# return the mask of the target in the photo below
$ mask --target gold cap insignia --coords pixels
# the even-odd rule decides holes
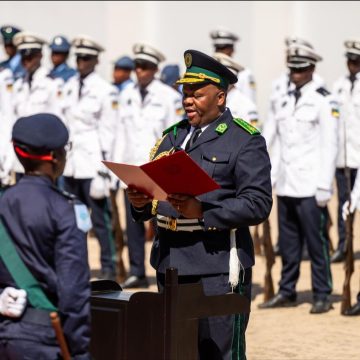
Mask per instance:
[[[184,57],[186,67],[189,68],[192,64],[192,55],[190,53],[186,53]]]

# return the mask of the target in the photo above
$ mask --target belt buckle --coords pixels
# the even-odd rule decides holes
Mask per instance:
[[[177,222],[176,218],[168,218],[167,225],[167,229],[171,230],[172,231],[176,231],[177,227]]]

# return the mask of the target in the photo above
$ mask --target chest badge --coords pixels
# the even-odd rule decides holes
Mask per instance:
[[[226,123],[222,123],[218,125],[215,130],[218,134],[222,134],[226,131],[228,127]]]

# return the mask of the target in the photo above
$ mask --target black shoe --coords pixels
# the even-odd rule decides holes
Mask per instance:
[[[100,279],[116,281],[116,275],[115,271],[108,269],[110,270],[102,270],[100,275]]]
[[[147,278],[145,276],[139,277],[134,275],[130,275],[121,286],[123,289],[132,288],[147,288],[149,285]]]
[[[329,300],[316,300],[313,304],[311,309],[310,312],[312,314],[316,314],[325,313],[334,308]]]
[[[295,297],[291,298],[284,295],[280,293],[278,293],[278,294],[268,301],[258,305],[258,308],[261,309],[275,308],[282,307],[291,307],[296,306],[296,299]]]
[[[331,263],[336,263],[343,262],[345,258],[345,252],[343,250],[339,249],[337,249],[333,254],[330,259]]]
[[[356,316],[360,315],[360,301],[358,302],[349,309],[345,311],[346,312],[342,315],[349,316]]]

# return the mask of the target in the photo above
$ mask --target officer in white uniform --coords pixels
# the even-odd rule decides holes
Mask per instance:
[[[26,74],[15,81],[13,91],[13,106],[15,119],[39,113],[50,113],[60,115],[60,97],[62,84],[51,79],[48,75],[49,71],[45,67],[41,66],[42,54],[42,48],[46,41],[41,37],[36,34],[27,31],[23,31],[16,34],[13,39],[13,42],[21,56],[21,61]],[[14,158],[14,164],[13,168],[17,175],[17,180],[24,171],[18,160]]]
[[[221,28],[211,31],[210,36],[213,42],[215,52],[220,52],[232,57],[235,50],[234,47],[236,42],[240,40],[238,36],[229,30],[224,28]],[[248,68],[244,68],[238,75],[238,81],[235,86],[240,89],[241,92],[249,98],[256,104],[256,86],[254,77],[251,70]]]
[[[340,115],[339,130],[339,149],[337,159],[336,179],[338,199],[338,231],[339,241],[338,246],[331,259],[332,262],[341,262],[345,257],[345,225],[341,215],[343,205],[347,199],[347,181],[345,177],[345,168],[350,167],[350,178],[351,188],[354,186],[357,170],[360,166],[360,68],[360,40],[349,40],[345,42],[347,62],[349,73],[336,81],[333,88],[333,94],[339,104]]]
[[[268,114],[268,118],[273,117],[278,101],[285,95],[290,91],[294,89],[294,84],[291,83],[290,77],[290,73],[288,70],[285,72],[272,82],[270,96],[270,104]],[[303,45],[313,49],[313,47],[308,41],[298,37],[288,37],[285,39],[286,51],[286,59],[288,55],[288,49],[290,45],[294,44]],[[325,83],[321,76],[314,72],[312,81],[314,81],[320,87],[325,87]],[[273,139],[266,139],[267,141],[268,148],[271,148]]]
[[[78,75],[71,77],[64,86],[62,106],[64,120],[69,130],[73,149],[69,152],[64,174],[64,186],[65,190],[75,195],[92,210],[91,214],[94,231],[100,243],[102,278],[115,279],[115,258],[114,243],[111,230],[110,215],[110,209],[108,200],[109,192],[109,180],[101,161],[109,158],[112,152],[117,115],[117,109],[118,93],[116,88],[104,80],[95,72],[95,68],[98,63],[98,55],[105,49],[92,39],[86,36],[80,35],[75,38],[72,43],[76,57]]]
[[[293,44],[288,49],[288,64],[291,80],[295,84],[295,89],[280,100],[277,107],[273,121],[264,123],[268,135],[279,139],[279,151],[276,155],[280,157],[275,162],[279,167],[276,173],[275,186],[278,197],[279,242],[282,261],[282,271],[279,291],[277,295],[259,307],[264,308],[269,308],[294,305],[296,300],[296,285],[299,275],[303,241],[306,241],[312,267],[312,278],[313,304],[310,313],[321,313],[329,311],[332,307],[329,298],[332,288],[329,255],[329,250],[326,227],[328,213],[326,209],[326,205],[332,196],[332,183],[335,172],[338,143],[337,137],[338,125],[338,112],[337,105],[328,91],[316,84],[312,79],[316,62],[322,59],[313,49],[302,45]]]
[[[183,111],[181,95],[176,91],[155,78],[159,63],[165,60],[164,54],[147,44],[135,44],[133,48],[137,82],[133,85],[126,88],[120,95],[119,110],[120,117],[116,140],[116,146],[114,154],[114,161],[137,165],[141,165],[149,161],[150,151],[157,139],[161,137],[162,131],[182,118]],[[138,287],[146,287],[148,283],[145,276],[144,259],[144,251],[145,231],[143,223],[134,223],[131,217],[130,206],[127,200],[127,233],[130,262],[130,269],[129,276],[122,286],[123,288]]]
[[[258,127],[258,113],[255,104],[234,85],[229,85],[227,96],[227,106],[231,111],[234,118],[240,118],[252,124],[253,126]],[[225,66],[238,77],[239,75],[244,69],[241,65],[237,63],[234,59],[227,55],[223,53],[215,53],[213,56],[215,59]]]
[[[11,141],[11,129],[14,121],[13,118],[12,97],[13,93],[13,85],[14,81],[12,72],[9,68],[0,69],[0,188],[10,185],[11,179],[10,173],[12,164],[12,160],[8,157],[13,151]]]

